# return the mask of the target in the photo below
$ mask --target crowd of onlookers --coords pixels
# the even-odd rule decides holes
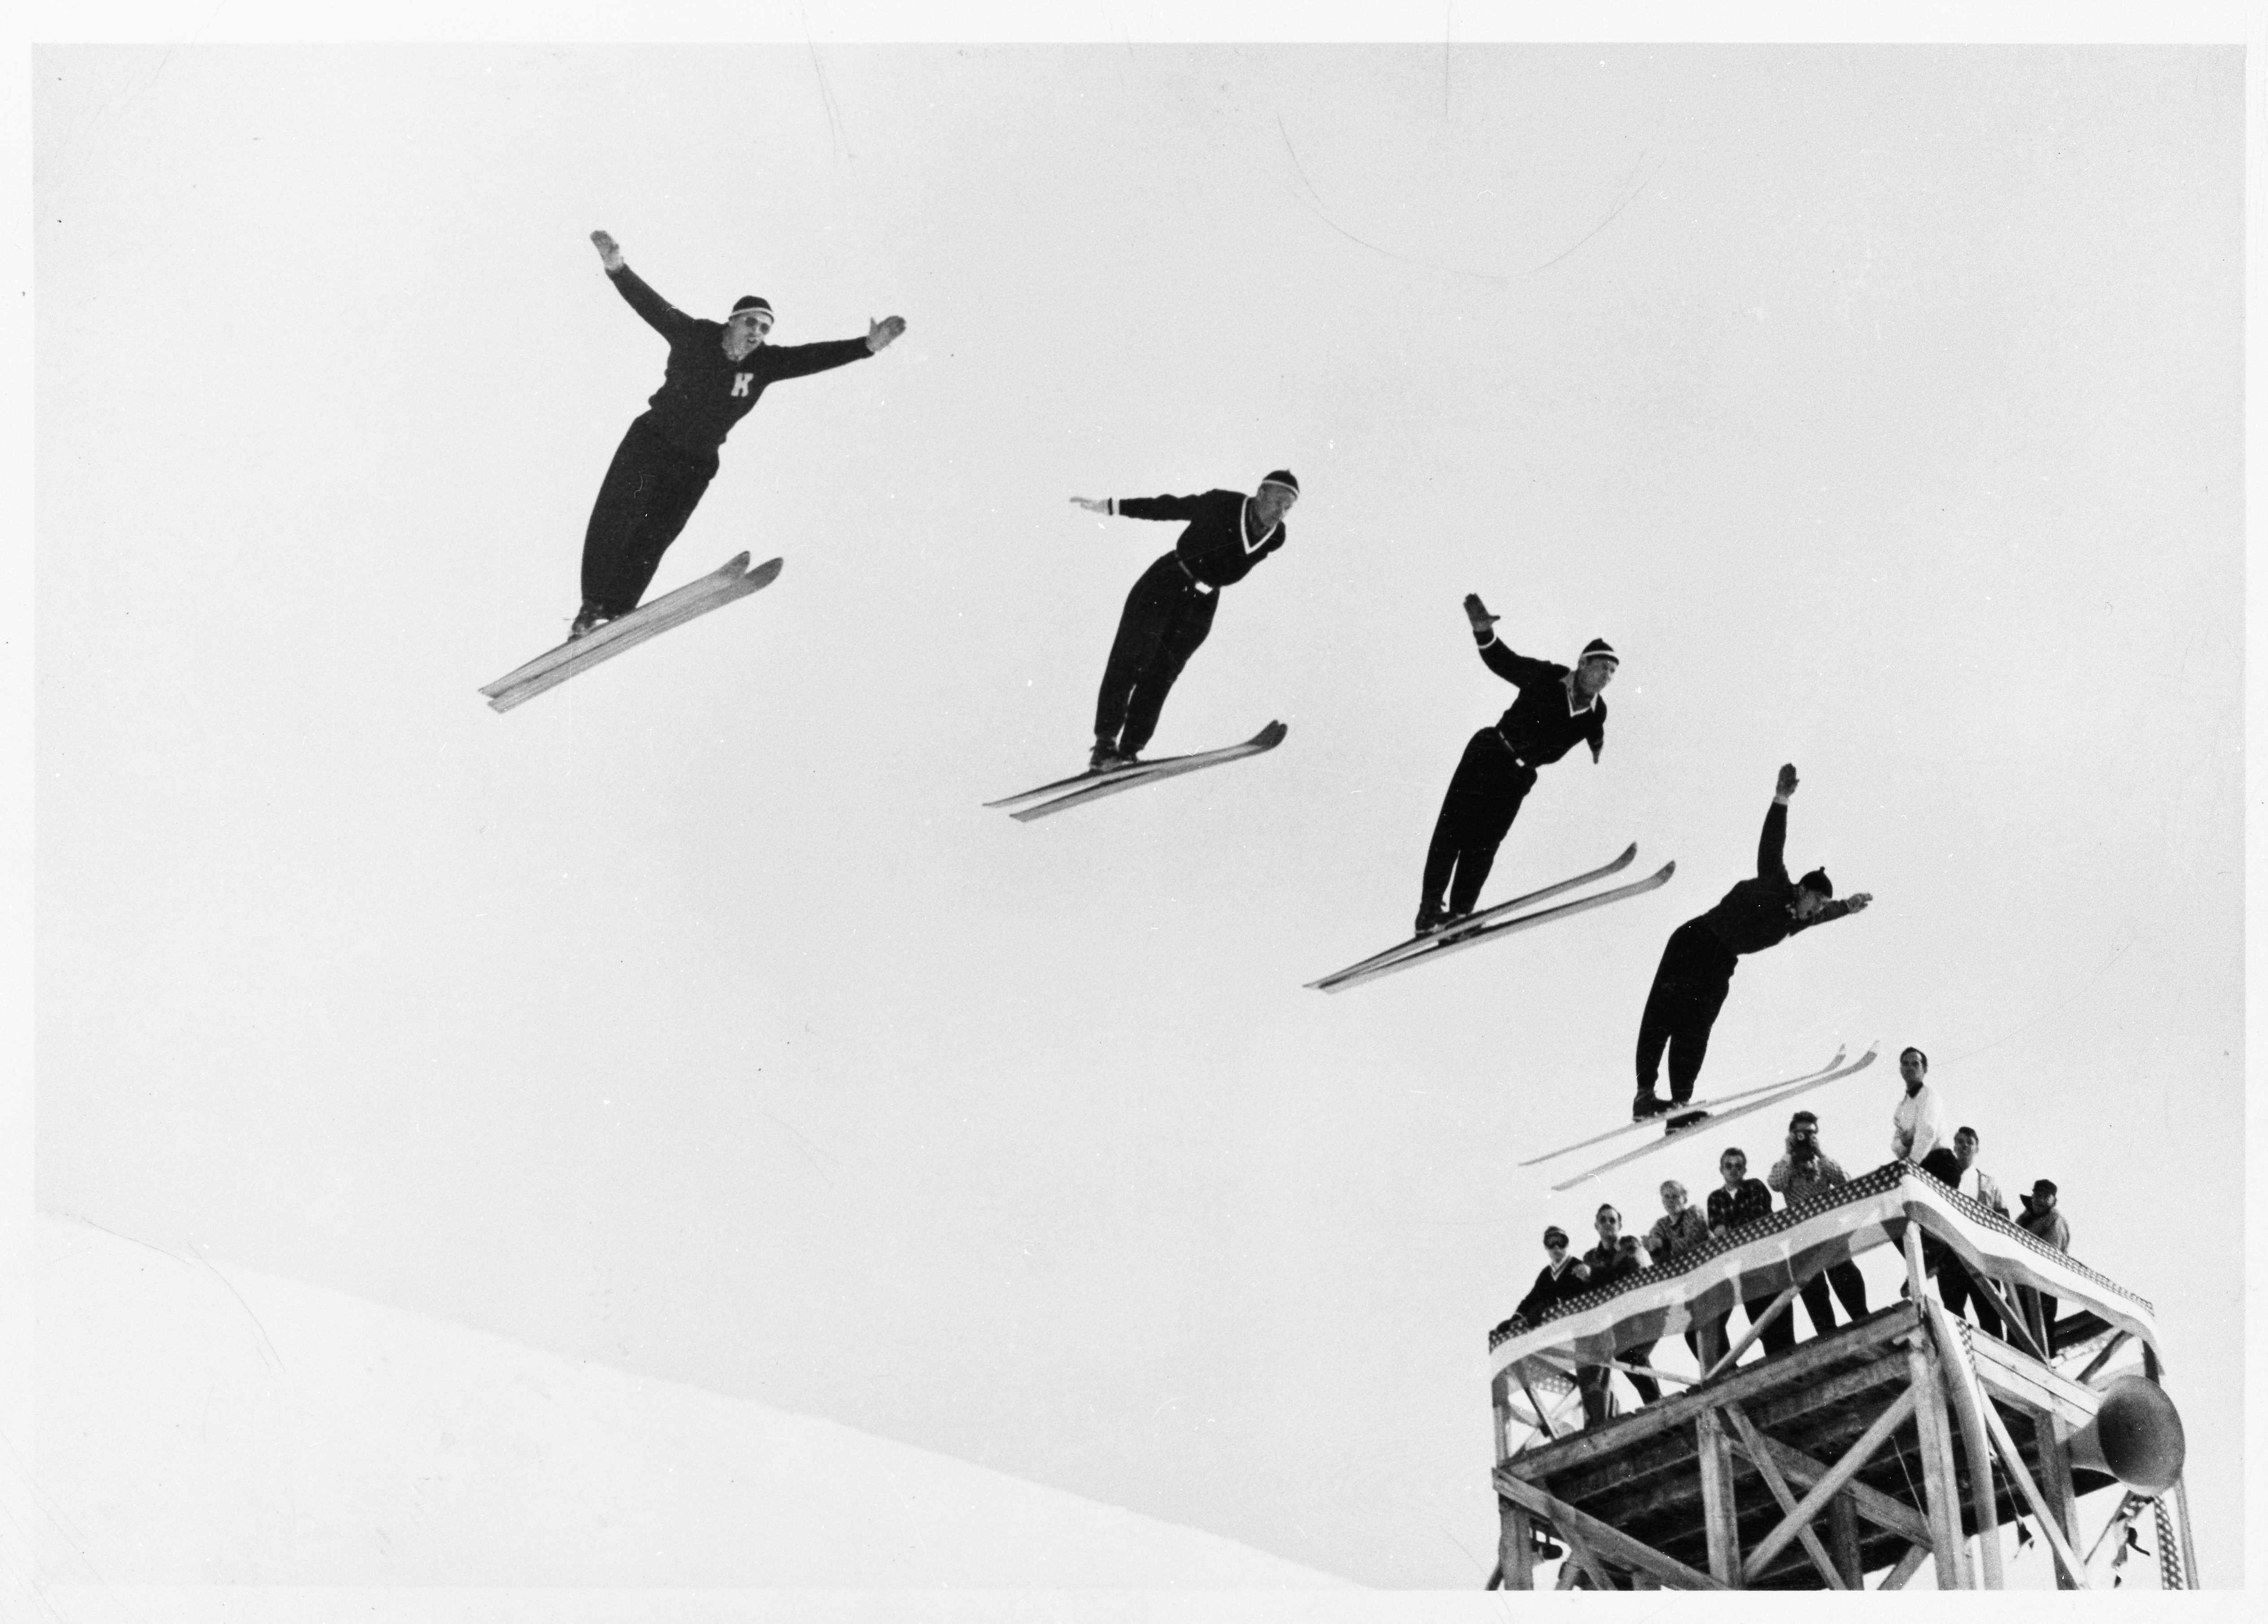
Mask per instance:
[[[1598,1244],[1577,1253],[1565,1231],[1553,1224],[1543,1233],[1548,1263],[1500,1332],[1516,1334],[1542,1321],[1558,1304],[1700,1248],[1772,1213],[1774,1192],[1790,1208],[1849,1181],[1843,1167],[1821,1144],[1818,1117],[1800,1109],[1789,1121],[1783,1152],[1761,1180],[1749,1177],[1745,1151],[1728,1147],[1719,1158],[1719,1184],[1697,1209],[1684,1184],[1673,1178],[1659,1186],[1661,1216],[1642,1233],[1624,1231],[1623,1215],[1612,1203],[1602,1204],[1593,1217]],[[1899,1057],[1905,1090],[1893,1114],[1892,1159],[1912,1162],[1946,1186],[2005,1219],[2011,1217],[1997,1183],[1977,1164],[1981,1136],[1966,1125],[1948,1131],[1943,1100],[1926,1084],[1927,1056],[1910,1047]],[[2002,1336],[2006,1303],[1938,1242],[1924,1239],[1924,1256],[1947,1308],[1957,1317],[1973,1309],[1980,1329]],[[1649,1342],[1618,1350],[1614,1365],[1584,1364],[1576,1371],[1587,1425],[1595,1425],[1610,1413],[1609,1385],[1618,1368],[1644,1404],[1660,1398]],[[1834,1329],[1836,1301],[1852,1322],[1868,1313],[1867,1283],[1856,1263],[1846,1256],[1804,1282],[1799,1295],[1816,1335]],[[2042,1178],[2020,1200],[2024,1211],[2011,1221],[2057,1251],[2068,1251],[2070,1233],[2052,1181]],[[1769,1291],[1740,1304],[1748,1325],[1767,1356],[1796,1344],[1793,1304],[1775,1307],[1779,1292]],[[1730,1309],[1685,1331],[1684,1339],[1704,1376],[1727,1358]],[[2043,1348],[2058,1312],[2055,1299],[2019,1287],[2017,1303],[2033,1341]]]

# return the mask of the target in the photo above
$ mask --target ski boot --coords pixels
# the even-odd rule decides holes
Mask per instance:
[[[617,617],[586,601],[581,607],[570,629],[567,639],[571,642],[578,640]]]
[[[1436,902],[1421,907],[1413,927],[1413,936],[1421,937],[1437,933],[1450,922],[1450,915],[1445,905]]]
[[[1676,1109],[1673,1104],[1663,1100],[1649,1091],[1638,1093],[1634,1098],[1632,1108],[1632,1122],[1643,1122]]]
[[[1705,1109],[1683,1109],[1683,1102],[1675,1102],[1665,1108],[1669,1113],[1665,1125],[1666,1135],[1672,1135],[1706,1121],[1710,1114]]]

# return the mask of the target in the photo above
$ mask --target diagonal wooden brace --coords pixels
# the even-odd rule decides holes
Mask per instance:
[[[1799,1504],[1764,1441],[1762,1435],[1737,1402],[1727,1402],[1720,1409],[1734,1429],[1742,1451],[1757,1470],[1786,1514],[1793,1515]],[[1806,1523],[1797,1532],[1812,1561],[1830,1589],[1845,1590],[1849,1588],[1815,1531]]]
[[[1993,1448],[1998,1451],[2005,1472],[2031,1509],[2054,1554],[2076,1588],[2089,1589],[2085,1569],[2080,1562],[2061,1526],[2025,1466],[2003,1419],[1989,1393],[1980,1395],[1981,1415]]]
[[[1507,1471],[1500,1469],[1494,1475],[1498,1493],[1550,1520],[1565,1539],[1580,1539],[1602,1557],[1653,1576],[1665,1584],[1681,1589],[1724,1590],[1729,1587],[1580,1510]]]
[[[1744,1576],[1753,1582],[1833,1497],[1918,1407],[1918,1395],[1909,1387],[1881,1414],[1805,1495],[1793,1512],[1787,1513],[1749,1555],[1744,1566]]]
[[[1780,1292],[1764,1314],[1750,1323],[1739,1339],[1700,1378],[1705,1383],[1714,1378],[1720,1372],[1732,1367],[1740,1356],[1781,1315],[1786,1312],[1800,1293],[1800,1287],[1792,1286]]]

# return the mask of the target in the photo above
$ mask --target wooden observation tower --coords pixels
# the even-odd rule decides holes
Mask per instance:
[[[1532,1590],[1539,1564],[1559,1557],[1558,1588],[1837,1589],[1898,1588],[1928,1562],[1940,1589],[2002,1588],[2002,1526],[2028,1517],[2051,1554],[2059,1588],[2101,1587],[2096,1554],[2124,1550],[2138,1517],[2154,1517],[2161,1585],[2193,1589],[2198,1570],[2182,1483],[2183,1429],[2164,1389],[2152,1305],[1907,1163],[1893,1163],[1702,1248],[1562,1304],[1539,1325],[1496,1338],[1491,1356],[1501,1541],[1495,1584]],[[1764,1297],[1785,1316],[1802,1285],[1837,1262],[1881,1248],[1899,1250],[1907,1295],[1889,1307],[1756,1363],[1735,1364],[1761,1327],[1754,1326],[1696,1379],[1651,1371],[1675,1388],[1658,1402],[1583,1429],[1575,1373]],[[1993,1336],[1947,1312],[1927,1262],[1965,1269],[2003,1317]],[[2101,1529],[2082,1527],[2080,1496],[2121,1484],[2125,1490]]]

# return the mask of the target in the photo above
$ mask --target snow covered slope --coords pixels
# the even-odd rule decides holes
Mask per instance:
[[[1344,1582],[1227,1540],[854,1430],[677,1384],[650,1380],[336,1292],[224,1266],[68,1218],[41,1218],[36,1449],[40,1570],[48,1583],[129,1592],[144,1586],[1110,1587],[1305,1587]]]

